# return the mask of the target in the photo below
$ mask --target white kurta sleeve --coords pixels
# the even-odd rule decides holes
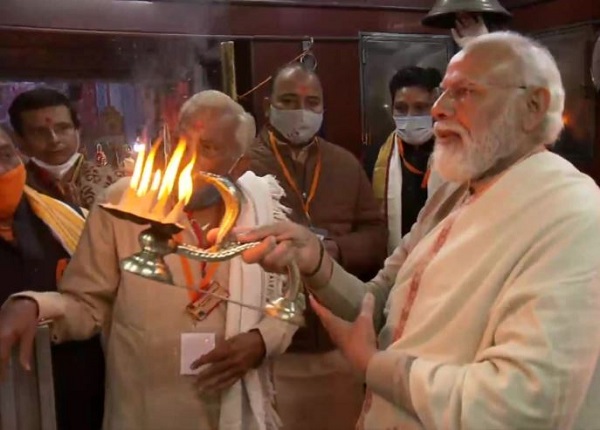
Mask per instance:
[[[390,349],[378,353],[369,364],[366,384],[376,393],[397,406],[414,414],[426,429],[527,429],[567,429],[572,427],[585,396],[600,356],[600,281],[598,276],[600,267],[600,220],[595,211],[571,211],[571,215],[559,219],[546,229],[510,273],[492,311],[498,315],[490,328],[493,335],[492,345],[476,356],[474,362],[461,365],[406,355],[403,351]]]
[[[412,227],[410,232],[403,237],[394,251],[385,261],[383,267],[371,281],[365,283],[343,269],[340,265],[335,262],[330,280],[327,285],[310,285],[314,293],[322,303],[338,316],[349,321],[354,321],[360,312],[364,295],[370,291],[375,297],[374,323],[376,328],[381,328],[384,322],[383,311],[391,289],[394,285],[397,274],[412,250],[452,209],[466,191],[466,187],[445,183],[427,203],[420,213],[416,222]]]

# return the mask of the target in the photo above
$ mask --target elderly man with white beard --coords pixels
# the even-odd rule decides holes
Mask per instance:
[[[10,297],[0,309],[0,380],[6,367],[12,346],[19,344],[21,364],[27,369],[32,349],[31,344],[38,320],[52,320],[52,343],[88,339],[101,331],[106,341],[106,390],[103,430],[272,430],[280,427],[271,380],[271,357],[285,352],[297,327],[253,310],[194,293],[193,287],[257,307],[281,295],[283,277],[266,273],[257,265],[244,265],[240,258],[204,264],[169,254],[165,260],[176,284],[188,288],[172,288],[122,270],[120,260],[139,251],[138,235],[146,226],[131,223],[95,206],[90,212],[78,246],[56,292],[23,292]],[[189,144],[189,157],[196,153],[195,169],[228,176],[234,179],[245,199],[238,221],[245,226],[266,224],[285,218],[286,209],[280,202],[283,191],[272,176],[259,177],[246,170],[245,152],[255,135],[255,121],[240,105],[223,93],[207,89],[186,100],[180,111],[179,131]],[[213,187],[197,180],[187,211],[177,221],[185,228],[176,239],[202,247],[207,240],[205,228],[219,226],[225,210],[224,201]],[[127,178],[109,188],[101,200],[117,204],[129,185]],[[33,289],[37,285],[21,285]]]
[[[433,107],[436,141],[433,160],[439,173],[448,181],[428,201],[414,226],[374,279],[366,284],[347,273],[325,253],[318,239],[305,228],[285,222],[239,234],[240,241],[263,239],[263,245],[245,254],[246,262],[260,261],[265,268],[276,271],[295,258],[311,294],[311,304],[335,341],[369,389],[358,428],[373,429],[450,429],[473,430],[597,429],[600,422],[600,373],[597,366],[600,355],[600,193],[594,182],[561,157],[545,150],[559,135],[565,95],[556,63],[547,50],[528,38],[513,33],[501,32],[477,37],[452,59],[442,84],[444,91]]]

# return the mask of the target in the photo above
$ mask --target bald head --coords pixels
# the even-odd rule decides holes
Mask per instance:
[[[293,63],[283,67],[275,74],[272,87],[271,98],[271,104],[279,109],[290,110],[304,109],[316,112],[323,112],[323,92],[320,80],[316,73],[300,63]]]
[[[275,93],[282,93],[281,85],[287,86],[290,81],[297,82],[305,87],[314,87],[314,89],[322,94],[322,88],[320,80],[316,73],[301,63],[296,62],[284,66],[275,73],[271,90],[271,94],[272,98]]]

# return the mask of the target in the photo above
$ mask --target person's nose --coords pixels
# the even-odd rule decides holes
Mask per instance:
[[[433,105],[431,111],[432,116],[435,121],[443,120],[449,118],[454,114],[454,110],[453,103],[451,98],[445,90],[440,96]]]

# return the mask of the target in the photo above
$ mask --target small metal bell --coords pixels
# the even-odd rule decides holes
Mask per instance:
[[[486,24],[501,25],[509,21],[513,16],[502,6],[498,0],[438,0],[426,16],[421,21],[422,25],[432,27],[449,29],[455,27],[456,14],[461,12],[481,14]]]
[[[264,313],[270,316],[290,323],[296,325],[301,326],[305,326],[305,320],[303,315],[306,307],[305,297],[303,293],[298,293],[297,297],[293,300],[285,297],[281,297],[266,304],[264,308]]]

